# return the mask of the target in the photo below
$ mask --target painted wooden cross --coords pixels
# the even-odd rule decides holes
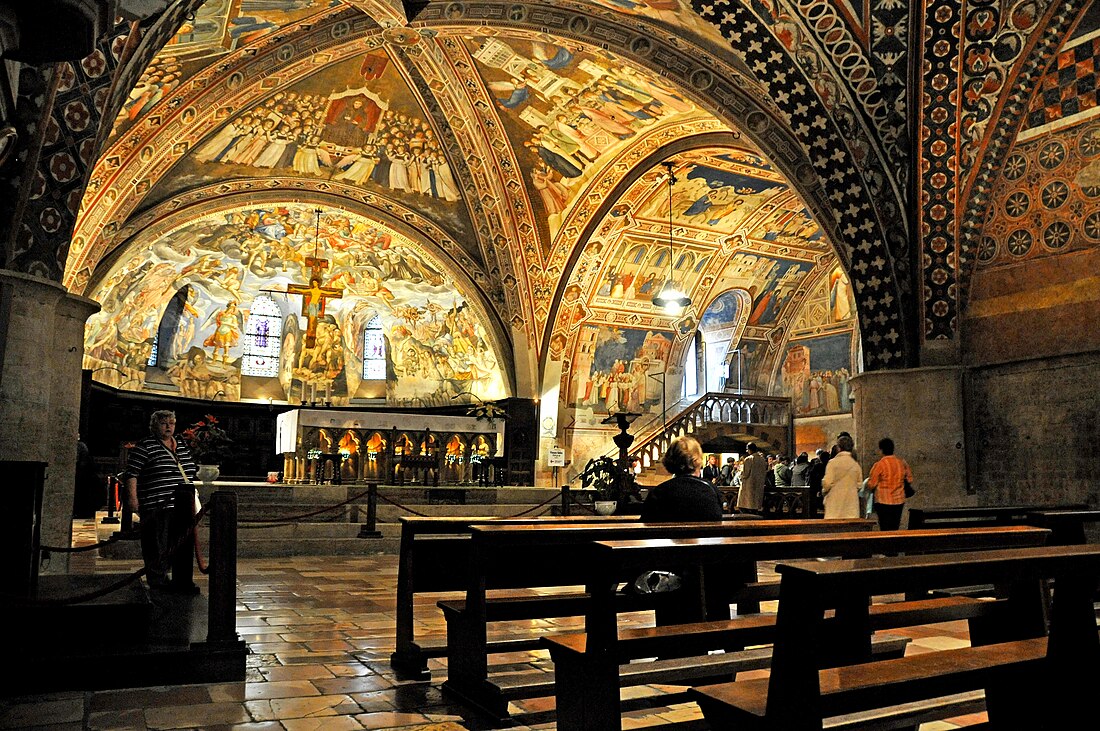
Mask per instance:
[[[316,330],[318,319],[325,314],[325,303],[328,298],[338,299],[342,297],[342,289],[338,288],[322,286],[321,282],[324,270],[330,265],[327,260],[315,256],[305,258],[305,266],[310,270],[309,285],[293,284],[287,284],[287,292],[293,294],[302,294],[303,298],[301,314],[307,318],[307,327],[305,341],[305,347],[311,348],[315,346],[316,338]]]

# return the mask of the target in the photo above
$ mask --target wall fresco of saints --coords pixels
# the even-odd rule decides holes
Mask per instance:
[[[177,167],[169,185],[208,182],[228,176],[294,175],[331,180],[390,196],[429,215],[456,231],[470,228],[458,202],[463,196],[434,130],[386,51],[379,49],[336,64],[285,89],[276,91],[252,106],[235,112],[218,130],[195,143],[193,150]]]
[[[402,235],[359,216],[336,209],[323,209],[319,217],[305,204],[248,207],[202,217],[131,248],[93,291],[103,309],[89,320],[85,340],[85,367],[95,370],[94,378],[118,387],[206,399],[319,400],[341,405],[356,399],[383,398],[391,405],[433,405],[507,396],[499,354],[487,330],[486,316],[461,294],[457,283],[420,247]],[[385,339],[385,378],[364,366],[364,332],[376,317]]]
[[[607,55],[597,55],[560,45],[499,38],[477,38],[468,40],[468,48],[498,106],[522,168],[529,171],[529,181],[545,214],[551,236],[556,234],[567,209],[600,167],[641,135],[667,121],[686,118],[699,113],[695,105],[660,82]]]
[[[623,411],[638,413],[657,413],[661,411],[662,380],[672,343],[669,333],[605,326],[583,327],[581,335],[582,344],[575,357],[573,370],[575,381],[573,404],[576,410],[577,423],[583,425],[595,425],[611,414]]]
[[[838,334],[789,342],[781,370],[783,393],[794,398],[795,416],[815,416],[851,412],[848,379],[853,372],[852,353],[852,332]]]

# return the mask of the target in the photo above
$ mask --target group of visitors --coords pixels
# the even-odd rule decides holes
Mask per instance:
[[[895,444],[891,438],[883,438],[878,442],[880,457],[871,468],[868,478],[864,481],[862,468],[854,451],[854,443],[851,436],[845,432],[839,435],[822,479],[822,492],[826,518],[853,518],[861,516],[861,489],[869,493],[873,511],[877,514],[880,530],[897,530],[900,526],[901,518],[906,498],[906,486],[911,487],[914,481],[911,469],[905,461],[895,455]]]
[[[775,455],[765,455],[754,442],[746,445],[746,456],[739,463],[732,457],[720,467],[718,454],[705,458],[698,441],[686,436],[673,441],[662,462],[673,478],[652,489],[642,508],[641,520],[702,520],[719,519],[724,511],[719,487],[734,485],[739,487],[736,508],[737,513],[763,514],[763,493],[770,487],[809,487],[812,494],[822,496],[825,518],[857,518],[864,515],[863,494],[868,495],[882,531],[899,529],[906,498],[906,488],[913,485],[913,475],[908,463],[895,455],[894,440],[885,437],[878,442],[880,457],[872,466],[866,481],[850,434],[842,431],[831,450],[817,449],[813,459],[804,451],[791,461]]]

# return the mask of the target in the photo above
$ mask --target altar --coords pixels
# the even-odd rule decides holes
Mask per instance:
[[[329,484],[378,482],[384,484],[454,485],[499,483],[502,477],[496,473],[502,461],[505,424],[503,420],[492,420],[476,417],[357,411],[330,409],[295,409],[278,415],[276,425],[276,452],[284,457],[283,482],[291,484]]]

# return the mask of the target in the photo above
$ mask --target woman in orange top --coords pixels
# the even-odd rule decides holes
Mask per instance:
[[[897,530],[900,526],[901,517],[905,501],[904,482],[913,483],[913,476],[909,465],[902,459],[894,455],[895,447],[893,440],[889,438],[882,438],[878,445],[882,458],[872,466],[866,487],[874,495],[874,509],[877,514],[881,530]]]

